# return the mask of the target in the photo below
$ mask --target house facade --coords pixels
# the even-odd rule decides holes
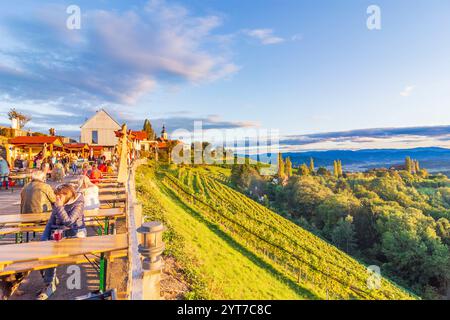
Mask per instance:
[[[115,131],[120,130],[121,126],[103,109],[101,109],[96,112],[96,114],[86,121],[81,127],[81,131],[80,142],[92,146],[113,147],[117,144],[118,140],[116,136]]]

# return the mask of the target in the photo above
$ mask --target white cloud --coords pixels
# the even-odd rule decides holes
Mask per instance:
[[[243,33],[253,38],[257,39],[264,45],[271,45],[285,42],[286,40],[283,38],[279,37],[274,34],[274,30],[270,29],[254,29],[250,30],[243,30]]]
[[[413,92],[415,90],[415,86],[407,86],[403,89],[404,90],[400,92],[400,95],[403,97],[409,97]]]
[[[195,16],[185,6],[170,4],[162,0],[152,0],[143,7],[133,7],[127,11],[107,10],[83,10],[83,28],[76,32],[60,27],[65,25],[65,15],[61,15],[65,10],[54,5],[40,7],[40,14],[27,24],[19,16],[0,23],[2,34],[7,32],[10,38],[21,39],[22,44],[7,49],[4,44],[0,43],[0,92],[7,93],[20,99],[41,100],[52,100],[63,95],[77,101],[81,100],[127,104],[133,104],[160,85],[187,83],[202,83],[224,78],[238,71],[239,67],[234,64],[228,51],[229,45],[221,40],[215,29],[222,24],[222,19],[214,15]],[[7,61],[8,69],[2,63]]]

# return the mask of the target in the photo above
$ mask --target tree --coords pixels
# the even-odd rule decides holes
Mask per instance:
[[[426,288],[437,282],[442,286],[450,279],[450,275],[448,272],[450,265],[450,253],[447,246],[444,244],[436,233],[436,223],[433,218],[425,216],[420,210],[412,208],[405,209],[387,208],[379,213],[380,217],[377,223],[378,230],[381,234],[381,252],[384,254],[386,261],[383,266],[387,270],[407,281],[410,286],[419,291],[425,292]]]
[[[281,153],[279,153],[278,158],[278,177],[282,180],[284,180],[286,175],[285,172],[285,164]]]
[[[306,176],[310,174],[310,172],[308,166],[306,164],[302,164],[298,169],[298,175],[302,176]]]
[[[355,232],[353,222],[353,217],[349,215],[346,217],[340,219],[333,230],[331,234],[331,238],[333,243],[339,248],[350,254],[353,252],[356,246],[355,237]]]
[[[412,161],[410,157],[408,155],[405,159],[405,170],[410,173],[412,172]]]
[[[329,170],[328,170],[324,167],[319,167],[318,171],[317,169],[317,174],[320,176],[331,176],[331,174]]]
[[[147,139],[150,140],[154,140],[156,136],[151,124],[149,120],[147,119],[145,119],[143,127],[143,132],[144,130],[147,134]]]
[[[333,165],[333,173],[335,177],[338,177],[339,176],[338,171],[338,165],[336,160],[334,160]]]
[[[342,161],[340,160],[338,160],[338,171],[339,177],[343,176]]]
[[[32,118],[29,116],[16,110],[15,108],[11,108],[9,112],[8,111],[8,116],[9,120],[11,120],[15,119],[18,121],[19,129],[22,129]]]
[[[311,157],[310,160],[309,169],[311,173],[314,173],[315,169],[314,159]]]
[[[334,163],[334,176],[337,177],[341,177],[343,175],[342,164],[341,160],[335,160]]]
[[[292,163],[290,157],[287,157],[286,161],[285,170],[286,175],[289,179],[292,175]]]
[[[316,180],[315,177],[309,176],[293,176],[287,185],[284,189],[284,194],[285,192],[287,202],[294,213],[303,214],[310,217],[314,215],[315,209],[328,197],[333,194],[331,190]]]

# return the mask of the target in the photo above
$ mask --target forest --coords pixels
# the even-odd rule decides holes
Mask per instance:
[[[430,175],[417,161],[407,157],[404,165],[388,169],[384,168],[374,169],[363,172],[346,172],[341,161],[336,160],[332,171],[323,167],[315,168],[314,159],[297,167],[293,167],[291,160],[280,155],[278,162],[278,175],[269,177],[259,175],[260,164],[233,165],[230,181],[233,187],[262,204],[336,246],[350,255],[367,264],[379,266],[381,273],[425,299],[448,299],[450,276],[450,180],[443,174]]]

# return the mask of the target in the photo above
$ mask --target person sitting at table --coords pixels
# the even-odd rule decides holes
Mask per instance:
[[[46,174],[42,171],[35,171],[31,173],[31,182],[24,186],[21,192],[21,198],[20,213],[39,213],[48,212],[52,210],[52,205],[56,202],[56,197],[54,192],[50,185],[45,183],[46,179]]]
[[[99,193],[99,187],[94,184],[93,184],[87,176],[81,176],[80,180],[79,180],[77,192],[79,192],[83,194],[85,202],[85,210],[92,210],[100,208]]]
[[[57,162],[54,166],[54,167],[51,174],[53,181],[60,182],[62,182],[65,175],[65,170],[63,165],[61,162]]]
[[[41,241],[48,241],[53,239],[53,232],[57,230],[62,230],[64,238],[83,238],[87,237],[87,232],[84,217],[85,203],[83,195],[79,193],[69,184],[62,184],[55,188],[56,201],[49,220],[42,236]],[[42,273],[45,285],[38,295],[37,300],[46,300],[53,295],[59,282],[56,276],[56,268],[45,269]]]
[[[7,191],[9,187],[9,178],[10,170],[8,162],[1,156],[0,157],[0,191],[4,184]]]
[[[105,163],[106,162],[101,161],[99,165],[98,164],[98,168],[102,173],[106,173],[107,171],[107,167]]]
[[[102,179],[103,175],[101,171],[99,170],[98,169],[96,164],[92,165],[92,169],[90,174],[89,177],[92,183],[97,184],[101,181],[98,180]]]
[[[88,162],[84,162],[86,163],[83,163],[82,168],[82,175],[89,176],[91,172],[92,169]]]

